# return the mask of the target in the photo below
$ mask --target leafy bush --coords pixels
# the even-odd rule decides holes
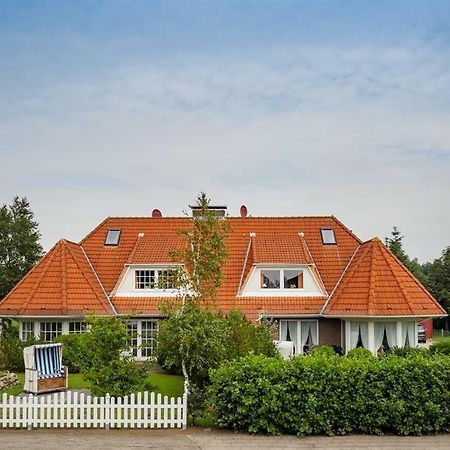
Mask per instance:
[[[3,320],[2,333],[0,336],[0,370],[4,370],[16,372],[24,372],[24,362],[23,351],[24,347],[35,344],[38,341],[32,338],[25,342],[20,339],[19,334],[19,324],[15,321]]]
[[[332,346],[327,345],[325,346],[319,346],[313,347],[311,351],[308,353],[317,356],[321,355],[328,356],[335,356],[336,352]]]
[[[450,423],[450,357],[443,355],[425,356],[416,353],[405,357],[392,356],[383,358],[368,357],[364,352],[355,352],[353,356],[344,358],[319,352],[287,361],[259,356],[252,356],[231,362],[211,373],[210,400],[215,412],[217,423],[223,427],[271,434],[290,433],[302,435],[362,433],[371,434],[394,433],[403,435],[432,433],[448,430]]]
[[[226,361],[253,354],[263,354],[269,356],[273,356],[277,353],[271,337],[271,326],[263,320],[259,325],[252,324],[239,310],[232,311],[225,317],[212,310],[203,309],[193,302],[187,302],[183,307],[165,308],[164,312],[167,317],[160,325],[157,344],[157,355],[158,363],[168,371],[180,371],[183,358],[191,382],[202,388],[209,383],[209,370],[218,367]]]
[[[67,366],[69,373],[79,373],[84,371],[89,364],[89,351],[86,350],[88,340],[90,339],[87,333],[82,333],[78,334],[59,335],[54,341],[63,343],[63,364]]]
[[[449,339],[444,341],[436,342],[429,347],[429,351],[433,354],[438,353],[448,355],[450,355],[450,343]]]
[[[263,320],[257,325],[254,324],[247,318],[243,314],[240,310],[235,309],[229,312],[225,319],[227,328],[228,340],[227,338],[228,346],[226,356],[228,360],[236,359],[243,356],[247,356],[251,354],[262,354],[268,356],[275,356],[277,351],[272,339],[273,330],[271,325],[267,320]]]
[[[354,348],[348,352],[346,356],[347,358],[368,359],[373,359],[374,357],[371,351],[367,349],[363,348]]]
[[[127,331],[126,318],[110,317],[96,317],[92,316],[87,321],[89,328],[89,332],[78,335],[61,336],[59,340],[64,343],[64,358],[66,363],[75,371],[83,372],[85,379],[89,381],[92,394],[98,396],[102,396],[108,393],[113,396],[123,396],[135,392],[152,389],[146,380],[146,370],[136,365],[132,357],[129,353],[129,335]]]

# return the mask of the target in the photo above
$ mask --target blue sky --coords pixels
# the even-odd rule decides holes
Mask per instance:
[[[407,252],[424,260],[436,258],[450,240],[450,2],[444,1],[85,1],[0,1],[0,166],[0,203],[9,202],[14,194],[27,195],[39,221],[46,249],[62,236],[77,241],[107,215],[148,215],[155,206],[166,215],[179,215],[202,189],[217,202],[227,204],[233,216],[244,202],[252,215],[300,215],[335,214],[364,240],[378,234],[382,239],[395,224],[404,232]]]

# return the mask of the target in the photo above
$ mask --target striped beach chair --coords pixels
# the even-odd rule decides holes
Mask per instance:
[[[67,375],[67,367],[62,364],[62,343],[53,343],[51,344],[37,345],[29,346],[24,349],[25,372],[25,382],[24,391],[36,394],[67,389],[68,378]]]

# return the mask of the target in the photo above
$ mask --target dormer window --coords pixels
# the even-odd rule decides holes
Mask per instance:
[[[172,269],[139,269],[135,271],[135,290],[153,290],[157,289],[159,290],[176,289],[176,270]]]
[[[325,245],[335,245],[336,243],[336,239],[335,234],[333,229],[327,229],[323,228],[321,229],[322,243]]]
[[[280,270],[262,270],[261,273],[261,288],[266,289],[279,289],[280,287]]]
[[[303,289],[303,271],[296,269],[261,269],[261,280],[260,289]]]
[[[119,242],[121,231],[120,229],[112,229],[108,230],[104,246],[117,246]]]

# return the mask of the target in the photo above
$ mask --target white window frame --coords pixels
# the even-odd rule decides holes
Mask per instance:
[[[54,338],[62,334],[63,334],[63,321],[40,321],[39,324],[40,335],[39,333],[40,338],[46,342],[52,342]],[[50,329],[47,328],[50,324]],[[47,339],[48,336],[51,339]]]
[[[156,338],[159,331],[159,319],[144,318],[142,319],[131,319],[128,323],[127,328],[130,333],[132,327],[133,338],[130,343],[130,354],[138,361],[144,361],[149,358],[154,356],[156,348]],[[152,322],[155,324],[155,329],[150,332],[150,336],[144,336],[145,331],[143,325],[144,321],[145,323]],[[147,342],[153,343],[148,347],[144,347]],[[146,350],[150,350],[148,355]]]
[[[160,278],[162,272],[168,272],[173,271],[175,275],[177,269],[170,267],[154,267],[150,268],[146,267],[147,268],[136,268],[133,273],[134,277],[134,292],[146,292],[150,291],[155,292],[173,292],[178,290],[174,287],[170,287],[162,288],[158,287]],[[150,280],[152,276],[154,280],[153,283],[154,286],[149,285],[149,287],[140,288],[136,286],[139,284],[137,282],[138,272],[149,272],[149,276]],[[153,277],[150,273],[154,272]]]
[[[302,328],[302,322],[316,322],[316,341],[320,346],[319,335],[319,321],[316,319],[306,319],[308,318],[300,319],[291,319],[288,318],[284,319],[279,319],[279,340],[282,341],[282,322],[296,322],[296,331],[297,337],[294,345],[297,350],[293,356],[304,354],[303,347],[301,344]]]
[[[305,281],[304,268],[297,268],[293,267],[293,268],[264,267],[259,269],[259,291],[266,292],[278,292],[282,291],[287,292],[285,291],[292,292],[300,292],[305,290],[304,285]],[[265,271],[280,271],[280,288],[263,288],[261,285],[262,276]],[[302,283],[302,287],[298,288],[286,288],[284,284],[285,283],[284,279],[284,275],[285,271],[297,271],[301,273]]]
[[[21,322],[21,329],[20,336],[22,341],[26,341],[30,338],[35,338],[35,323],[32,321],[25,321]]]
[[[82,321],[69,321],[68,324],[68,334],[81,334],[85,332],[86,327],[86,323]],[[72,330],[70,329],[73,328]]]

